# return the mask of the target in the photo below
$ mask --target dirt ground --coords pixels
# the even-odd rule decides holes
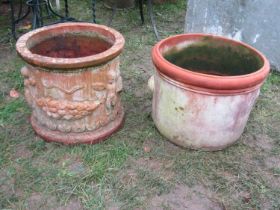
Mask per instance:
[[[146,22],[142,26],[137,8],[117,12],[111,25],[125,36],[126,46],[121,58],[121,69],[124,87],[122,99],[126,112],[126,121],[123,129],[101,144],[91,145],[65,146],[53,143],[46,143],[35,135],[29,123],[30,109],[23,98],[23,79],[20,75],[20,69],[24,64],[15,52],[15,42],[9,38],[8,16],[1,12],[0,21],[0,35],[6,38],[0,40],[0,166],[0,209],[59,209],[63,210],[88,209],[156,209],[224,210],[247,209],[280,209],[280,75],[274,71],[269,76],[261,91],[260,96],[251,114],[245,130],[238,143],[222,151],[214,152],[206,152],[183,149],[171,143],[159,134],[153,123],[151,116],[151,104],[152,94],[147,87],[147,81],[154,71],[150,56],[151,47],[157,42],[147,14],[147,8],[144,6]],[[154,11],[159,31],[162,38],[183,32],[186,0],[177,0],[177,3],[168,3],[154,6]],[[71,14],[82,20],[91,20],[90,0],[81,1],[78,8],[74,0],[69,1]],[[105,25],[110,19],[111,11],[105,8],[101,1],[97,1],[97,21]],[[13,88],[20,93],[20,98],[10,98],[9,93]]]

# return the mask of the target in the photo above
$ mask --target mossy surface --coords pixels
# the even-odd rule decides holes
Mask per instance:
[[[222,45],[218,43],[211,41],[204,41],[186,47],[180,50],[173,48],[163,55],[168,61],[182,68],[197,72],[214,75],[229,76],[234,76],[248,74],[256,71],[261,68],[263,64],[262,60],[254,53],[250,50],[242,46],[238,46]]]

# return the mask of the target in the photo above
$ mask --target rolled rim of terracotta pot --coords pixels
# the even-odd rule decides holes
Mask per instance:
[[[209,34],[201,34],[183,34],[172,36],[168,38],[162,40],[155,45],[152,50],[152,60],[158,72],[163,75],[185,85],[191,86],[193,88],[197,88],[209,90],[214,93],[229,92],[238,92],[247,91],[254,88],[259,87],[264,81],[268,74],[270,70],[270,65],[268,59],[260,52],[254,48],[244,43],[220,36],[213,35]],[[205,39],[209,38],[235,46],[242,46],[246,48],[256,56],[262,61],[262,66],[258,69],[252,73],[239,75],[235,76],[224,76],[201,73],[190,70],[176,65],[170,62],[164,58],[163,53],[166,49],[171,48],[184,42],[190,42],[195,43]]]
[[[16,49],[19,55],[29,64],[41,67],[50,68],[64,69],[83,68],[100,65],[109,61],[113,59],[119,55],[122,51],[124,47],[125,41],[124,37],[116,30],[106,26],[90,23],[74,22],[69,23],[61,23],[49,26],[46,26],[29,32],[21,36],[18,40],[16,44]],[[30,46],[33,42],[37,43],[47,38],[65,34],[66,33],[74,33],[72,32],[79,33],[98,34],[106,38],[111,41],[111,46],[107,49],[99,53],[87,56],[81,57],[70,58],[56,57],[51,57],[30,52],[32,51]]]

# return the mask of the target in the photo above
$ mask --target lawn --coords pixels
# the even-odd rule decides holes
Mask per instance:
[[[151,104],[152,94],[147,87],[147,81],[154,71],[150,56],[151,47],[157,42],[145,8],[145,17],[147,21],[142,26],[137,8],[124,11],[118,11],[112,23],[112,27],[118,30],[125,36],[126,46],[121,58],[121,70],[124,86],[122,98],[126,113],[126,120],[123,128],[104,142],[96,145],[88,145],[66,146],[54,143],[46,143],[34,134],[29,122],[30,110],[23,97],[23,79],[20,74],[20,68],[25,64],[15,53],[15,42],[9,38],[8,17],[0,15],[0,92],[0,209],[143,209],[241,209],[280,209],[280,74],[272,71],[262,88],[260,96],[251,114],[245,130],[238,143],[222,151],[214,152],[207,152],[183,149],[171,143],[159,134],[153,123],[151,116]],[[183,32],[186,0],[178,0],[176,4],[169,3],[153,7],[159,31],[162,38]],[[91,19],[90,0],[79,1],[79,6],[75,5],[78,1],[70,0],[70,10],[74,16],[86,21]],[[104,7],[101,0],[97,4],[97,22],[105,25],[110,19],[111,11]],[[9,91],[13,88],[20,92],[20,97],[16,99],[9,96]]]

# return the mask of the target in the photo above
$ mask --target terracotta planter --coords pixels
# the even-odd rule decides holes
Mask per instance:
[[[120,92],[122,89],[122,81],[119,69],[119,56],[124,46],[124,38],[120,33],[110,28],[104,26],[87,23],[64,23],[41,28],[30,32],[20,37],[16,44],[16,48],[18,53],[26,63],[26,66],[22,68],[21,72],[24,77],[25,92],[25,96],[32,109],[31,123],[36,133],[44,139],[48,141],[52,141],[61,142],[66,144],[87,143],[93,144],[103,140],[121,127],[124,117],[124,113],[120,99]]]
[[[105,6],[109,8],[113,8],[115,5],[117,9],[122,9],[133,8],[135,5],[135,0],[105,0],[104,2]]]
[[[154,89],[153,98],[153,119],[159,131],[171,141],[178,145],[195,149],[212,150],[220,150],[234,143],[241,135],[244,129],[248,118],[256,99],[259,94],[260,88],[269,72],[270,67],[267,59],[259,52],[255,49],[243,43],[216,36],[200,34],[184,34],[171,37],[161,41],[152,49],[152,59],[157,71],[154,76],[150,81],[151,88]]]

